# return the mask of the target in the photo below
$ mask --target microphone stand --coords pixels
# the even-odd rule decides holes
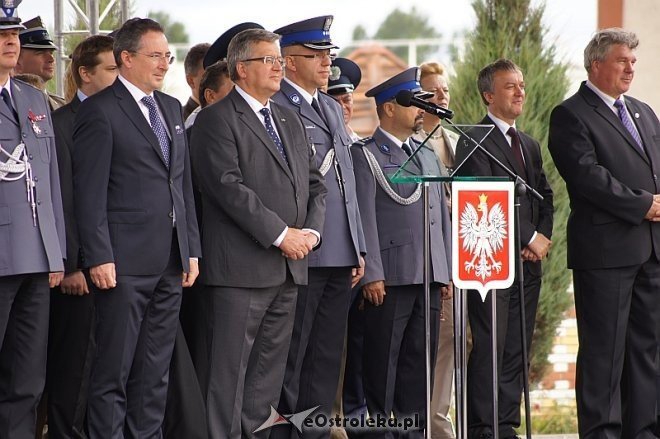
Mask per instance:
[[[544,198],[522,178],[504,164],[472,137],[467,134],[449,120],[446,121],[465,137],[470,140],[475,146],[462,162],[452,170],[450,177],[454,177],[458,171],[478,149],[509,176],[514,181],[515,187],[514,195],[515,225],[516,268],[518,273],[518,291],[520,303],[521,354],[523,365],[523,390],[525,406],[526,438],[532,439],[531,426],[531,408],[529,392],[529,362],[527,348],[526,321],[523,263],[521,255],[521,244],[519,220],[520,197],[528,193],[541,202]],[[499,421],[497,405],[498,396],[497,375],[497,361],[493,361],[494,366],[493,395],[493,433],[495,439],[499,439]],[[491,336],[494,349],[492,353],[494,359],[497,355],[497,347],[495,313],[496,303],[495,290],[491,290],[492,309]]]

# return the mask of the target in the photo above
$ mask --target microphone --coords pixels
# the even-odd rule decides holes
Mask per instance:
[[[442,119],[451,119],[454,115],[453,111],[439,106],[419,98],[415,97],[413,92],[409,90],[400,90],[396,95],[396,102],[400,105],[407,107],[413,106],[421,109]]]

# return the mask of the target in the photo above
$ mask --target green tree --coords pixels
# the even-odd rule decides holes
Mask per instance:
[[[380,25],[374,36],[369,37],[365,28],[361,25],[356,26],[353,32],[353,39],[358,40],[371,38],[387,40],[400,39],[431,38],[440,38],[441,34],[437,32],[435,26],[431,25],[427,16],[420,12],[413,6],[409,12],[402,11],[397,8],[390,13]],[[438,50],[438,46],[420,46],[417,50],[417,55],[419,60],[423,60]],[[404,60],[408,60],[408,47],[392,47],[391,50]]]
[[[163,28],[169,43],[177,44],[178,43],[189,43],[189,36],[183,23],[177,21],[173,21],[169,13],[162,11],[151,11],[146,15],[150,18],[158,22]]]
[[[499,58],[509,58],[521,67],[524,75],[527,96],[524,112],[517,122],[521,129],[540,141],[546,174],[554,193],[555,216],[552,249],[545,263],[541,297],[536,318],[536,328],[533,339],[530,378],[533,383],[540,381],[547,371],[549,364],[547,357],[550,352],[557,327],[573,299],[566,291],[570,283],[570,273],[566,268],[566,222],[568,214],[568,200],[565,186],[556,169],[547,149],[548,126],[549,116],[553,107],[562,101],[568,89],[567,66],[556,60],[556,47],[544,40],[548,33],[542,24],[544,5],[532,6],[530,0],[474,0],[472,5],[477,17],[476,28],[466,34],[465,48],[461,56],[455,51],[454,65],[455,73],[451,80],[452,104],[458,123],[474,123],[483,117],[485,109],[477,91],[476,80],[478,72],[482,67]]]

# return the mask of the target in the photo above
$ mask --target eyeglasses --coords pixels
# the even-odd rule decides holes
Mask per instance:
[[[332,61],[333,61],[337,58],[337,54],[333,53],[317,53],[313,54],[289,54],[288,56],[296,57],[301,57],[309,59],[322,60],[327,57],[328,58]]]
[[[265,64],[271,66],[275,64],[276,61],[280,66],[284,66],[284,58],[280,56],[281,57],[271,56],[273,55],[268,55],[268,56],[246,59],[239,62],[261,61]]]
[[[151,59],[153,62],[157,63],[161,61],[164,61],[169,65],[173,64],[175,57],[168,53],[163,55],[157,54],[158,53],[149,54],[145,54],[135,51],[131,51],[131,53],[133,53],[141,55]]]

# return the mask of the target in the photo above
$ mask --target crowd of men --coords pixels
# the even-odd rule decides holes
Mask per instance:
[[[402,89],[445,109],[451,101],[445,70],[435,61],[408,68],[365,92],[375,103],[379,127],[364,139],[351,130],[354,91],[361,81],[361,70],[352,60],[336,57],[330,32],[333,16],[314,17],[269,31],[256,23],[241,23],[224,32],[213,44],[194,45],[183,63],[192,94],[185,106],[160,90],[173,58],[162,27],[152,19],[132,18],[110,36],[88,36],[71,53],[71,85],[66,101],[46,92],[46,83],[54,77],[54,44],[39,17],[22,23],[15,8],[21,1],[3,0],[0,16],[0,293],[0,439],[42,438],[46,416],[48,438],[328,438],[331,425],[301,419],[330,419],[339,411],[347,419],[417,419],[412,429],[343,425],[347,437],[423,437],[426,423],[424,260],[423,206],[420,185],[393,183],[386,177],[407,162],[410,172],[441,175],[508,176],[471,142],[446,128],[437,116],[396,102]],[[576,384],[580,436],[586,438],[653,438],[655,432],[660,272],[660,194],[658,183],[660,123],[648,105],[625,95],[633,78],[637,37],[628,31],[610,29],[597,32],[585,50],[586,83],[551,113],[549,150],[568,188],[572,208],[568,226],[568,266],[573,269],[580,346]],[[553,193],[544,174],[540,144],[517,126],[526,98],[523,71],[510,59],[498,59],[483,67],[475,81],[486,111],[480,123],[494,126],[481,145],[542,195],[542,200],[524,194],[519,201],[523,292],[513,286],[496,292],[499,420],[493,423],[489,301],[467,292],[472,345],[468,368],[468,438],[517,438],[523,382],[522,333],[518,321],[521,303],[525,303],[527,344],[531,343],[542,278],[541,264],[550,250],[553,224]],[[450,415],[453,375],[451,191],[448,184],[436,184],[429,192],[432,365],[432,438],[455,438]]]

